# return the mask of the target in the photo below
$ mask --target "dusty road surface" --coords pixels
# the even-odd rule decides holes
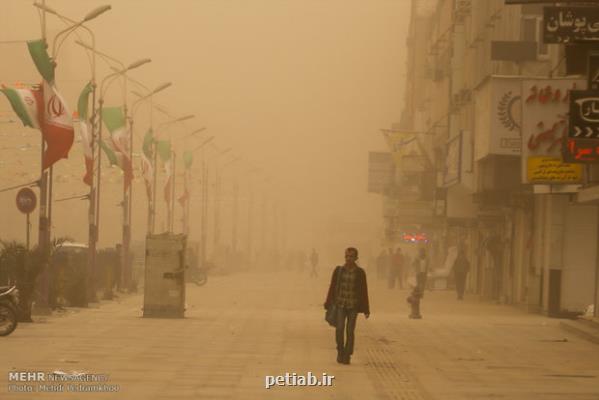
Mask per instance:
[[[337,364],[332,330],[323,320],[322,305],[329,279],[322,272],[318,280],[292,272],[248,274],[212,277],[204,288],[188,285],[186,319],[141,319],[142,295],[128,296],[87,309],[71,309],[36,323],[20,325],[13,335],[0,339],[0,399],[238,399],[490,399],[599,399],[599,347],[562,331],[556,320],[524,313],[511,307],[480,303],[470,299],[459,303],[450,291],[427,292],[423,304],[423,321],[407,320],[406,291],[388,289],[373,277],[369,278],[372,316],[368,321],[359,316],[356,349],[351,366]],[[15,372],[56,372],[87,372],[90,382],[46,382],[16,381]],[[266,381],[288,373],[299,384],[310,373],[330,386],[274,386],[266,390]]]

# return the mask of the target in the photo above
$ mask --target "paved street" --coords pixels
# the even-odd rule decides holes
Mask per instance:
[[[142,295],[129,296],[88,309],[72,309],[34,324],[21,324],[14,334],[0,340],[1,399],[195,399],[489,399],[599,399],[599,346],[562,331],[557,320],[524,313],[512,307],[479,303],[470,299],[458,304],[452,291],[426,292],[423,304],[423,321],[407,320],[406,291],[390,291],[372,277],[370,283],[372,317],[366,321],[361,315],[358,320],[356,352],[350,366],[337,364],[332,330],[323,320],[322,304],[328,282],[328,273],[315,281],[295,273],[265,274],[245,274],[211,278],[205,287],[188,286],[187,316],[184,320],[140,319]],[[109,375],[106,385],[119,385],[117,393],[17,393],[7,391],[10,384],[26,385],[22,382],[8,382],[9,371],[50,371],[54,370]],[[305,374],[309,371],[319,377],[324,373],[335,376],[330,387],[280,386],[265,389],[265,375]]]

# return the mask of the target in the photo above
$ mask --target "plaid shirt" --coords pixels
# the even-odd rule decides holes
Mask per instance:
[[[357,268],[341,267],[339,273],[341,274],[339,278],[339,285],[336,303],[339,307],[351,309],[355,308],[357,304],[357,294],[355,289],[356,285]]]

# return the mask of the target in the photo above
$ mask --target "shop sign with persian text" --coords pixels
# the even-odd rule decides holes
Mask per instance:
[[[546,44],[582,42],[599,42],[599,7],[573,7],[544,7],[543,32],[543,40]]]
[[[522,81],[522,175],[523,183],[536,184],[564,184],[577,183],[582,180],[582,170],[580,165],[562,162],[562,151],[564,142],[568,135],[568,115],[571,91],[584,88],[587,83],[582,79],[527,79]]]

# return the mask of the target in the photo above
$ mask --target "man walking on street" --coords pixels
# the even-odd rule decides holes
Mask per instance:
[[[428,258],[425,249],[421,248],[417,257],[413,262],[414,272],[416,276],[416,285],[413,289],[411,295],[407,298],[407,302],[411,305],[411,312],[408,318],[415,319],[421,319],[422,317],[420,311],[420,302],[424,294],[429,266]]]
[[[336,325],[337,362],[345,364],[350,364],[350,359],[353,352],[355,339],[354,334],[357,316],[358,313],[364,313],[366,318],[370,316],[366,275],[365,271],[355,263],[358,259],[358,249],[350,247],[345,250],[345,265],[336,267],[333,273],[330,285],[324,306],[327,310],[331,307],[335,307],[337,312]]]
[[[453,269],[458,300],[463,300],[463,298],[465,287],[466,279],[469,269],[470,264],[466,256],[463,246],[460,246],[457,257],[453,265]]]
[[[397,247],[395,253],[390,256],[390,264],[388,280],[388,289],[394,289],[397,281],[399,289],[403,289],[403,268],[404,260],[402,252],[400,247]]]

